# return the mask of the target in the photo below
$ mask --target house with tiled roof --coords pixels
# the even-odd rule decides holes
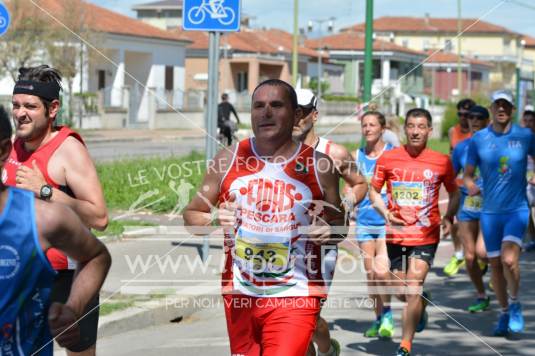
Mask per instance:
[[[85,25],[95,36],[83,43],[82,47],[83,55],[91,60],[85,60],[81,69],[74,79],[73,93],[98,93],[105,111],[113,111],[106,120],[102,119],[100,125],[105,126],[141,126],[154,127],[154,107],[181,107],[183,101],[185,56],[186,47],[191,41],[177,33],[169,32],[82,0],[68,0],[71,7],[74,1],[85,18]],[[56,21],[47,14],[65,14],[66,0],[36,0],[36,13],[51,22]],[[78,46],[80,39],[73,37],[73,42]],[[12,81],[10,86],[4,86],[9,92],[13,85]]]
[[[392,42],[380,40],[374,40],[373,49],[372,95],[376,95],[387,89],[392,100],[391,106],[397,106],[394,101],[408,95],[414,98],[423,96],[423,76],[422,67],[417,65],[426,58],[424,52],[415,50],[400,46]],[[365,38],[363,33],[347,31],[315,39],[306,41],[306,46],[315,50],[323,49],[328,53],[330,61],[344,65],[344,89],[346,95],[361,96],[363,85]]]
[[[491,88],[503,87],[514,90],[516,82],[515,69],[522,51],[521,46],[522,35],[504,27],[474,18],[465,18],[460,21],[462,34],[460,41],[462,55],[493,63],[489,78]],[[442,49],[446,52],[457,53],[458,46],[457,35],[457,18],[437,18],[426,16],[417,17],[404,17],[388,16],[380,17],[374,20],[374,31],[378,39],[392,40],[396,44],[409,48],[423,51],[437,49]],[[342,30],[348,32],[363,32],[366,24],[361,23]],[[528,82],[533,83],[533,73],[523,71],[521,79]]]
[[[292,35],[282,30],[276,29],[263,30],[255,29],[242,29],[242,31],[222,34],[220,42],[220,76],[219,91],[228,93],[232,101],[236,101],[237,96],[243,96],[244,100],[248,100],[255,87],[263,80],[270,78],[275,78],[291,82]],[[188,38],[192,43],[187,47],[186,62],[186,90],[203,92],[207,89],[208,55],[208,33],[204,32],[176,30],[175,32]],[[306,82],[308,75],[308,66],[312,63],[316,63],[320,59],[326,62],[327,56],[321,56],[316,50],[303,46],[298,47],[298,66],[299,76]],[[336,75],[340,76],[344,73],[339,65],[332,68]]]
[[[459,58],[456,54],[442,51],[443,50],[427,50],[427,58],[423,65],[424,71],[424,88],[425,94],[429,96],[433,102],[437,99],[445,101],[451,99],[451,93],[458,90],[458,79],[456,69],[458,65]],[[461,56],[460,60],[461,76],[464,94],[469,95],[472,93],[488,93],[490,89],[489,75],[494,64],[466,56]]]

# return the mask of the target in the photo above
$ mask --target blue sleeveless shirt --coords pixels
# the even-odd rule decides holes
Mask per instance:
[[[48,319],[49,297],[55,273],[46,259],[39,243],[35,214],[35,199],[33,193],[13,188],[7,188],[8,198],[4,208],[0,213],[0,354],[20,356],[33,354],[38,351],[38,355],[52,355],[53,345],[48,326]]]
[[[359,226],[384,226],[385,224],[384,218],[374,209],[369,198],[369,194],[366,194],[366,196],[360,203],[357,210],[356,219]],[[369,185],[370,182],[374,174],[376,162],[382,154],[386,151],[393,149],[392,144],[386,144],[379,156],[371,158],[367,156],[365,147],[359,149],[356,154],[356,162],[357,166]],[[383,187],[381,194],[386,205],[387,201],[386,194],[386,189]]]

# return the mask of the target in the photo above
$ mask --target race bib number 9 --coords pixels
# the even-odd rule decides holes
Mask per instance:
[[[290,252],[289,242],[275,242],[263,243],[256,241],[257,239],[249,239],[240,233],[236,238],[235,248],[236,246],[236,257],[240,259],[248,269],[252,269],[253,273],[279,273],[285,271],[288,267]]]
[[[464,201],[463,208],[464,210],[474,212],[479,212],[481,211],[482,203],[482,198],[479,194],[475,196],[467,196]]]
[[[424,206],[424,186],[422,182],[392,182],[392,196],[394,200],[398,206]]]

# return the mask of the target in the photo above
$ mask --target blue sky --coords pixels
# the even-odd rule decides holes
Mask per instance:
[[[504,26],[512,30],[530,35],[535,37],[535,0],[462,0],[462,17],[480,18],[497,4],[502,3],[498,8],[483,19],[486,21]],[[304,27],[309,19],[324,19],[332,16],[336,18],[335,24],[337,28],[347,26],[364,21],[365,9],[365,0],[299,0],[300,13],[299,17],[300,27]],[[457,0],[375,0],[374,16],[423,16],[428,13],[433,17],[457,17]],[[293,0],[242,0],[242,11],[253,17],[253,27],[276,27],[291,31],[293,24]],[[136,15],[130,9],[135,4],[150,2],[154,0],[88,0],[96,4],[130,16]]]

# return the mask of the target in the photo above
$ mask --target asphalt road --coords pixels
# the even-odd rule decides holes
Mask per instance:
[[[432,293],[434,306],[429,307],[429,326],[425,331],[417,335],[413,346],[415,355],[535,355],[535,276],[532,272],[535,266],[535,253],[524,253],[522,260],[522,281],[521,295],[526,317],[526,332],[513,340],[490,336],[497,316],[498,308],[493,297],[492,310],[479,314],[470,314],[464,310],[473,301],[474,293],[464,270],[453,278],[444,278],[442,269],[451,255],[452,249],[451,242],[442,242],[433,268],[425,285]],[[99,339],[97,354],[102,355],[201,355],[214,356],[229,355],[229,349],[222,303],[209,303],[204,309],[177,323],[166,323],[158,326],[125,332],[114,336]],[[358,259],[348,254],[346,258],[340,259],[335,278],[340,284],[334,284],[330,294],[331,303],[321,313],[329,322],[332,335],[342,344],[342,355],[393,355],[401,337],[401,304],[393,307],[397,328],[392,341],[364,338],[362,334],[372,320],[373,314],[366,301],[365,288],[355,289],[353,295],[348,295],[344,288],[349,282],[357,285],[366,279],[359,269],[350,272],[348,267],[361,264]],[[163,255],[173,247],[169,241],[130,240],[110,245],[114,260],[114,269],[116,276],[111,275],[103,289],[110,291],[134,276],[133,271],[128,271],[125,255],[130,259],[142,250],[144,255],[157,254]],[[194,245],[181,247],[172,254],[196,255]],[[170,277],[162,276],[157,271],[149,271],[141,278],[151,280]],[[174,272],[175,279],[187,279],[187,271],[180,269]],[[218,277],[211,267],[208,274],[213,286],[217,286]],[[217,257],[221,250],[212,249]],[[209,266],[217,266],[216,261]],[[488,274],[485,278],[488,283]]]

